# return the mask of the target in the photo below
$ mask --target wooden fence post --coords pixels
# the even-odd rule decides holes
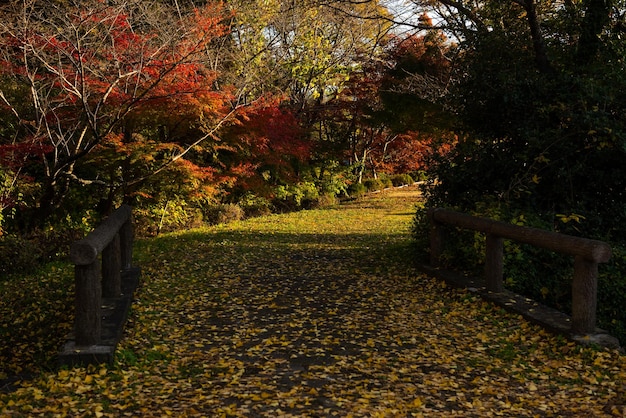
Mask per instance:
[[[440,266],[440,258],[443,251],[444,241],[444,234],[443,225],[435,220],[434,215],[434,209],[430,209],[427,215],[430,221],[430,229],[429,233],[430,245],[430,262],[431,266],[436,268]]]
[[[120,238],[121,264],[121,270],[129,270],[132,266],[132,257],[133,237],[132,214],[121,227],[119,232]]]
[[[598,263],[586,259],[580,256],[576,256],[574,263],[574,275],[572,285],[572,331],[576,334],[584,334],[591,333],[595,330],[597,301],[597,289]]]
[[[101,335],[101,306],[102,290],[100,278],[99,263],[97,259],[92,264],[75,266],[75,287],[76,291],[75,306],[75,338],[76,346],[87,346],[99,344]]]
[[[503,279],[503,256],[504,238],[491,234],[486,234],[485,272],[486,284],[487,290],[494,292],[501,292],[504,290]]]
[[[102,250],[102,280],[103,296],[109,298],[118,297],[121,293],[121,262],[120,239],[119,234],[115,234],[109,244]]]

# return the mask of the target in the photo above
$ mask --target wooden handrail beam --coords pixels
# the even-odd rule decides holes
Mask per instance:
[[[557,252],[581,257],[597,263],[608,262],[612,254],[611,247],[605,242],[562,234],[538,229],[510,224],[485,218],[477,217],[441,208],[431,209],[432,219],[437,222],[472,230],[544,248]]]
[[[70,259],[76,265],[88,265],[95,261],[98,256],[113,239],[115,235],[119,232],[121,228],[131,217],[131,207],[127,205],[122,205],[115,211],[96,228],[83,239],[73,243],[70,249]]]
[[[441,208],[429,209],[428,215],[431,222],[430,240],[431,264],[434,268],[439,266],[444,243],[443,225],[445,224],[486,234],[485,274],[487,291],[500,292],[504,291],[503,280],[503,239],[508,239],[528,244],[575,257],[572,287],[572,332],[578,334],[592,333],[595,329],[596,316],[598,264],[608,262],[612,254],[611,248],[606,242],[583,238],[527,227],[509,224],[485,218],[477,217]]]

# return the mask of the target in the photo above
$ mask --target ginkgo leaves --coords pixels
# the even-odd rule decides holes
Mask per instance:
[[[165,236],[140,243],[137,250],[144,272],[144,282],[137,295],[127,332],[119,347],[117,367],[62,370],[56,373],[44,373],[12,393],[0,394],[0,412],[13,415],[170,416],[360,417],[621,416],[625,402],[626,360],[615,351],[586,349],[556,337],[463,291],[453,290],[434,279],[417,274],[412,268],[408,232],[413,200],[387,194],[363,203],[332,210],[316,210],[238,222],[225,226]]]

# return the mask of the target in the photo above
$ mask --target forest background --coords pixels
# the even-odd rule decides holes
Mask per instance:
[[[626,249],[626,93],[625,60],[626,2],[622,0],[511,0],[507,1],[439,0],[382,1],[364,0],[234,0],[224,1],[164,0],[4,1],[0,9],[0,271],[4,278],[33,269],[33,259],[45,262],[64,255],[70,242],[83,234],[122,202],[133,206],[139,234],[148,235],[278,211],[287,211],[335,203],[338,198],[357,198],[367,191],[424,180],[424,207],[417,211],[414,228],[416,241],[424,249],[426,208],[443,206],[508,222],[609,241],[615,256],[600,272],[599,307],[600,324],[625,341]],[[506,261],[507,287],[565,311],[569,309],[570,260],[507,242]],[[445,255],[456,268],[471,271],[480,266],[484,238],[461,233]]]

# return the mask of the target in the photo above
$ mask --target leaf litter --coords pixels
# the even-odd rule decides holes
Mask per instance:
[[[506,416],[525,417],[574,416],[579,417],[624,416],[626,405],[626,360],[617,351],[577,346],[464,291],[451,288],[418,272],[413,266],[409,227],[417,196],[414,190],[404,189],[333,208],[264,217],[141,241],[137,251],[144,274],[124,337],[118,348],[116,365],[41,371],[32,378],[17,383],[14,389],[0,394],[0,411],[7,416],[64,416],[355,417],[465,417]]]

